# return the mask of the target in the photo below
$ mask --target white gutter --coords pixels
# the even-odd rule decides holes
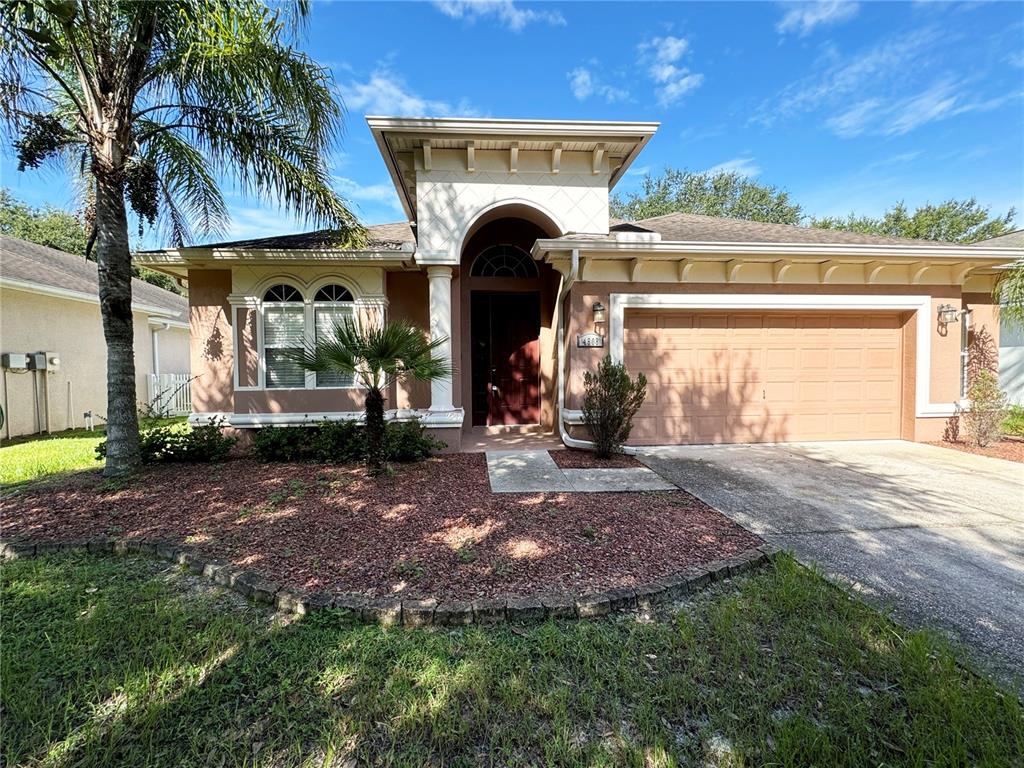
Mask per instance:
[[[88,303],[99,304],[99,296],[95,294],[5,277],[0,277],[0,287],[52,297],[84,302]],[[162,321],[166,318],[170,320],[173,314],[173,310],[133,301],[131,307],[133,312],[140,312],[157,317]],[[184,323],[182,327],[187,327]]]
[[[557,362],[558,424],[560,438],[567,447],[582,450],[596,450],[595,442],[572,437],[565,426],[565,324],[562,310],[565,300],[578,276],[579,268],[579,249],[573,249],[571,253],[571,266],[568,275],[561,278],[558,295],[556,299],[555,316],[558,323],[557,346],[558,358]],[[624,453],[632,455],[639,452],[635,447],[623,446],[619,449]]]

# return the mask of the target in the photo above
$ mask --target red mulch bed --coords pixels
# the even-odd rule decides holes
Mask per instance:
[[[619,468],[629,468],[643,466],[635,457],[624,454],[614,454],[606,459],[600,459],[593,452],[573,449],[565,449],[563,450],[553,450],[549,452],[557,466],[566,469]]]
[[[1020,440],[1004,438],[984,448],[977,447],[963,442],[933,442],[932,445],[989,457],[1024,463],[1024,440]]]
[[[326,591],[466,598],[590,590],[644,583],[692,565],[737,554],[760,544],[761,540],[687,493],[491,494],[483,454],[456,454],[401,468],[392,477],[370,480],[361,468],[307,464],[263,464],[245,458],[214,465],[169,465],[150,468],[121,489],[106,490],[95,472],[0,500],[3,538],[66,539],[103,535],[158,538],[190,544],[208,555],[257,572],[287,587]]]

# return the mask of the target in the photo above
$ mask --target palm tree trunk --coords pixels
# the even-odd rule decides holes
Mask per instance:
[[[95,221],[100,306],[107,351],[107,442],[105,476],[120,476],[136,471],[140,462],[132,315],[131,268],[123,174],[119,171],[93,169],[96,186]]]
[[[382,392],[378,389],[370,387],[367,392],[365,400],[367,451],[367,466],[371,475],[380,475],[384,470],[385,459],[384,452],[384,436],[385,432],[384,411],[384,398]]]

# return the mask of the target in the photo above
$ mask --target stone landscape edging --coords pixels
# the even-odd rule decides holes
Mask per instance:
[[[96,553],[147,554],[182,565],[190,571],[253,600],[293,614],[304,615],[326,609],[343,610],[365,623],[411,627],[534,622],[548,619],[591,618],[634,608],[646,609],[698,592],[711,584],[749,571],[774,559],[779,550],[772,545],[764,544],[734,556],[694,566],[636,587],[620,587],[588,593],[556,593],[541,596],[438,600],[434,599],[369,598],[358,594],[303,593],[286,589],[253,572],[211,559],[188,547],[157,539],[129,539],[102,537],[85,540],[51,541],[0,541],[0,559],[11,560],[29,558],[64,551],[83,550]]]

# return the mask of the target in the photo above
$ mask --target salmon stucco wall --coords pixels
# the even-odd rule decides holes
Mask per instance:
[[[7,416],[3,436],[18,436],[48,429],[53,432],[84,426],[83,413],[91,411],[100,425],[107,414],[106,387],[106,351],[99,304],[4,288],[0,292],[0,352],[56,352],[61,360],[59,370],[45,374],[6,372],[0,380],[0,398]],[[133,316],[137,401],[143,404],[148,398],[147,374],[153,372],[153,334],[146,314],[136,311]],[[159,333],[160,371],[167,373],[188,373],[187,355],[188,334],[186,330],[173,327]],[[36,417],[33,376],[39,389],[40,419]],[[46,409],[47,398],[49,402],[49,416]]]
[[[193,411],[199,413],[231,412],[233,408],[233,335],[231,322],[232,312],[227,298],[231,291],[232,275],[230,270],[189,270],[189,314],[191,334],[191,358]]]
[[[387,274],[386,281],[389,320],[395,321],[404,320],[421,329],[429,329],[429,311],[428,282],[426,274],[419,272],[392,272]],[[389,393],[389,406],[402,409],[411,408],[429,408],[431,387],[429,382],[420,382],[412,381],[396,384]]]

